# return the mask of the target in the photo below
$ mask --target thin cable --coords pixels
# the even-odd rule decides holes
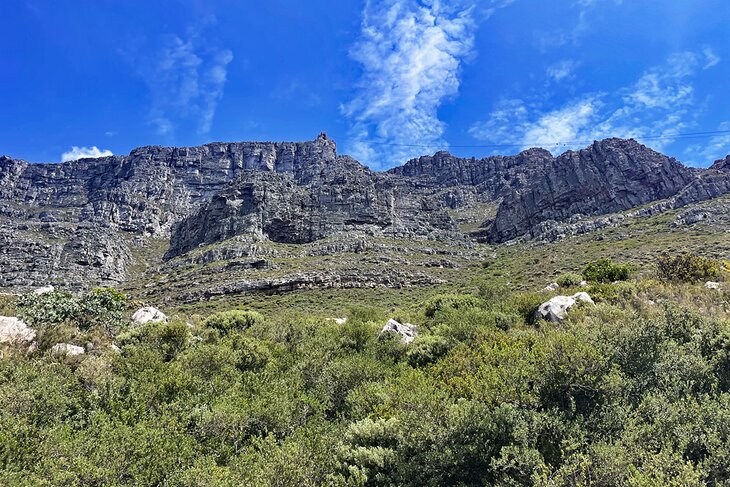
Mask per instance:
[[[593,140],[585,140],[581,141],[572,141],[548,143],[530,143],[508,144],[465,145],[448,145],[448,148],[517,148],[526,147],[555,146],[584,145],[593,143]],[[688,133],[683,133],[671,135],[658,135],[635,137],[641,140],[667,140],[711,137],[730,134],[730,130],[722,130],[718,131],[712,131]],[[425,145],[427,144],[404,144],[370,141],[369,144],[376,145],[402,147],[427,148],[433,148],[435,144]]]

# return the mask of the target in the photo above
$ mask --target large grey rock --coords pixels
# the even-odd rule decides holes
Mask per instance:
[[[715,290],[719,290],[721,289],[721,285],[719,282],[709,281],[705,283],[704,287],[707,289]]]
[[[12,345],[20,345],[27,344],[33,341],[36,336],[36,331],[28,326],[21,320],[15,317],[10,317],[0,316],[0,343],[6,343]]]
[[[143,325],[152,322],[152,323],[165,322],[169,319],[163,312],[156,308],[151,306],[138,309],[132,316],[132,321],[137,325]]]
[[[34,289],[33,292],[35,294],[45,294],[54,292],[55,288],[51,285],[46,285],[48,286],[44,286]]]
[[[401,336],[401,343],[408,344],[413,342],[418,334],[416,326],[408,323],[402,324],[394,319],[389,319],[380,332],[381,336],[387,333],[395,333]]]
[[[586,292],[579,292],[572,296],[556,296],[541,305],[536,312],[535,318],[558,323],[564,321],[568,314],[571,308],[579,302],[584,302],[592,305],[596,304]]]

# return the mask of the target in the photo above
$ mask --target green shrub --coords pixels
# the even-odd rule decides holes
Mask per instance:
[[[409,364],[414,367],[421,367],[435,362],[448,353],[454,345],[454,342],[445,337],[437,335],[424,335],[417,338],[408,349],[406,356]]]
[[[575,287],[579,286],[583,280],[583,276],[573,273],[565,273],[557,278],[556,282],[560,287],[565,288]]]
[[[514,309],[517,314],[523,319],[525,323],[532,324],[535,318],[535,313],[540,305],[546,300],[544,294],[540,293],[518,293],[511,297],[507,303],[509,307]]]
[[[587,281],[607,283],[628,280],[635,268],[630,264],[624,264],[614,263],[610,258],[601,258],[596,261],[588,264],[582,271],[583,276]]]
[[[259,313],[254,311],[232,310],[230,311],[219,312],[207,317],[204,321],[204,325],[218,330],[224,333],[236,330],[241,331],[264,322],[264,317]]]
[[[659,279],[664,281],[685,282],[696,282],[702,280],[720,278],[722,266],[721,262],[686,252],[673,256],[665,253],[658,258],[657,265],[657,275]]]
[[[122,293],[110,288],[99,288],[79,296],[75,296],[65,291],[58,291],[42,294],[36,294],[30,293],[20,297],[17,304],[20,317],[31,326],[40,328],[57,325],[63,323],[73,323],[83,332],[97,326],[103,326],[108,333],[116,333],[127,324],[124,315],[127,304],[127,297]]]
[[[484,303],[481,300],[475,296],[471,295],[449,294],[442,294],[433,297],[424,304],[424,313],[427,317],[432,318],[437,314],[449,310],[460,310],[479,307]]]

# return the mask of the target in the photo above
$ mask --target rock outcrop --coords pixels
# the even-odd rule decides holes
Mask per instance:
[[[402,343],[408,344],[414,341],[418,334],[416,326],[408,323],[403,324],[394,319],[389,319],[380,332],[380,336],[388,334],[395,334],[399,336]]]
[[[138,309],[132,316],[132,322],[136,325],[140,326],[149,323],[153,323],[164,322],[168,321],[168,318],[163,312],[156,308],[151,306]]]
[[[212,143],[197,147],[141,147],[127,155],[78,160],[56,164],[35,164],[0,156],[0,289],[27,290],[43,285],[75,290],[107,285],[118,286],[148,271],[163,275],[186,266],[207,265],[220,260],[247,259],[232,264],[264,272],[279,269],[280,274],[241,281],[238,288],[258,290],[298,289],[310,286],[345,287],[439,281],[428,277],[388,279],[373,272],[298,276],[281,276],[286,270],[273,261],[279,250],[257,243],[298,245],[327,242],[308,251],[315,255],[349,252],[366,253],[375,238],[446,242],[455,249],[472,244],[473,240],[500,243],[520,237],[551,239],[612,225],[624,215],[601,217],[650,203],[636,214],[665,211],[730,194],[730,156],[704,171],[691,169],[632,140],[609,139],[554,157],[544,149],[530,149],[513,156],[460,158],[444,152],[418,158],[385,172],[374,172],[349,157],[338,155],[335,143],[323,133],[313,141],[293,143],[254,142]],[[417,265],[431,269],[456,267],[452,261],[435,260]],[[238,284],[226,283],[216,287],[235,288]],[[687,214],[687,223],[699,217]]]
[[[535,313],[535,318],[557,323],[559,323],[565,320],[571,308],[580,302],[591,304],[596,304],[586,292],[579,292],[572,296],[556,296],[541,305]]]

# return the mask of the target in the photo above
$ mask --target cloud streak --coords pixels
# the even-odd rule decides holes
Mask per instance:
[[[519,99],[502,100],[484,121],[472,125],[468,132],[475,138],[481,141],[497,144],[508,144],[523,148],[538,146],[557,152],[569,149],[577,149],[594,140],[613,136],[640,139],[658,135],[664,138],[643,141],[659,150],[673,142],[672,136],[695,125],[699,112],[692,78],[704,67],[705,55],[692,52],[682,52],[671,55],[664,64],[648,69],[633,83],[613,93],[598,92],[585,94],[570,100],[558,109],[543,110],[539,100],[531,102]]]
[[[362,75],[353,98],[341,106],[341,111],[351,122],[349,152],[364,162],[380,167],[402,162],[424,151],[393,144],[418,144],[427,146],[425,151],[446,147],[443,135],[447,126],[438,117],[438,109],[444,101],[458,94],[462,62],[472,51],[477,21],[510,2],[490,2],[486,5],[477,5],[477,1],[405,0],[368,0],[363,12],[360,37],[349,53],[362,67]]]
[[[165,36],[161,46],[149,55],[133,60],[134,64],[140,66],[140,74],[146,82],[150,93],[151,105],[147,121],[154,126],[159,135],[173,138],[180,124],[192,124],[199,135],[205,135],[210,132],[218,104],[223,97],[227,76],[227,69],[233,58],[233,54],[230,50],[213,47],[203,37],[201,31],[207,26],[215,23],[214,19],[206,19],[197,29],[189,29],[185,36],[173,35]]]
[[[95,158],[111,156],[114,154],[109,150],[100,150],[97,146],[87,147],[74,146],[68,151],[63,153],[61,157],[61,161],[64,162],[85,158]]]

